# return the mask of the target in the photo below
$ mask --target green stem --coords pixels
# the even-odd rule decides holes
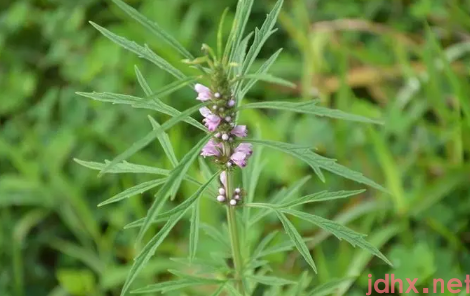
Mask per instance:
[[[233,206],[227,205],[227,218],[231,244],[233,260],[234,264],[235,272],[235,281],[237,290],[243,295],[245,295],[245,291],[242,278],[243,268],[243,260],[241,255],[239,235],[236,217],[235,207]],[[229,201],[233,191],[230,173],[227,170],[227,197]]]

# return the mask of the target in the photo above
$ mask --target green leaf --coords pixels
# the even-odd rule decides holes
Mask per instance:
[[[164,179],[158,179],[142,183],[127,189],[120,193],[98,204],[98,208],[99,207],[120,201],[131,197],[135,195],[141,194],[166,182],[167,178],[162,178]]]
[[[225,287],[225,284],[221,285],[220,285],[218,289],[212,294],[210,295],[213,296],[217,296],[221,295],[221,294],[223,291]]]
[[[291,241],[293,242],[295,246],[307,263],[311,266],[315,273],[317,272],[317,269],[308,249],[300,234],[297,231],[294,226],[285,216],[285,215],[277,211],[274,211],[278,217],[282,224]]]
[[[144,92],[146,96],[150,96],[152,93],[152,91],[146,80],[143,76],[137,65],[134,65],[134,68],[138,82]]]
[[[182,218],[186,211],[183,211],[179,213],[172,216],[159,232],[150,240],[142,250],[139,255],[135,258],[134,263],[130,270],[123,287],[120,295],[123,296],[127,293],[131,285],[145,266],[151,257],[152,257],[159,246],[179,220]]]
[[[197,286],[204,285],[208,285],[220,283],[220,281],[214,280],[209,280],[205,281],[192,279],[183,279],[179,280],[169,281],[166,282],[150,285],[146,287],[134,290],[130,293],[136,294],[153,293],[158,292],[165,293],[170,291],[179,290],[184,288]]]
[[[140,140],[136,142],[128,149],[124,152],[119,155],[112,161],[100,172],[99,176],[101,176],[111,169],[115,165],[126,159],[131,156],[145,147],[156,138],[160,133],[165,131],[178,123],[186,118],[191,114],[195,112],[206,104],[200,104],[186,110],[179,115],[172,118],[167,121],[158,129],[153,130]],[[209,138],[210,135],[205,137]]]
[[[131,163],[125,161],[117,164],[110,169],[107,173],[113,173],[118,174],[122,173],[145,174],[165,175],[169,175],[170,170],[163,169],[155,167],[148,166]],[[105,168],[111,161],[105,161],[105,163],[94,162],[81,160],[74,158],[74,161],[83,166],[95,170],[101,170]]]
[[[164,41],[186,58],[189,59],[194,59],[194,57],[175,39],[169,34],[165,31],[155,22],[151,21],[141,14],[135,9],[120,0],[112,0],[116,4],[125,12],[135,20],[141,24],[160,39]]]
[[[247,53],[247,49],[249,41],[250,41],[252,36],[253,36],[253,32],[249,34],[243,39],[234,55],[232,63],[236,64],[235,65],[234,68],[230,68],[234,70],[235,74],[235,76],[240,76],[242,72],[242,67],[243,61]],[[238,89],[238,87],[243,83],[239,80],[236,85],[234,93],[236,93]]]
[[[249,18],[253,4],[254,0],[239,0],[236,10],[235,17],[233,22],[231,31],[228,39],[224,54],[225,57],[229,57],[228,62],[232,62],[234,54],[237,50],[244,33],[245,28]]]
[[[222,57],[223,39],[223,32],[226,16],[229,10],[230,9],[226,8],[223,13],[220,19],[217,32],[217,54],[219,59],[223,58]]]
[[[270,109],[290,111],[299,113],[332,118],[344,120],[360,122],[367,123],[382,124],[381,122],[376,120],[365,117],[359,115],[351,114],[335,109],[331,109],[317,105],[317,101],[301,102],[294,102],[275,101],[271,102],[263,102],[251,103],[242,105],[238,108],[239,110],[250,109]]]
[[[284,213],[295,216],[301,219],[312,223],[325,230],[330,232],[334,235],[340,240],[344,239],[352,245],[357,246],[373,254],[381,259],[388,264],[392,265],[390,261],[376,248],[364,239],[366,235],[358,233],[334,221],[330,220],[314,215],[290,209],[278,209]]]
[[[190,223],[190,230],[189,251],[189,256],[191,262],[194,259],[196,255],[199,236],[200,222],[200,203],[201,202],[197,201],[193,204],[192,209],[192,213]]]
[[[168,134],[165,132],[161,132],[163,133],[159,133],[157,137],[165,153],[169,159],[173,167],[177,166],[178,162],[178,161],[174,152],[174,150],[169,138]],[[154,118],[149,115],[148,116],[154,130],[158,130],[161,126]]]
[[[265,61],[255,74],[258,75],[262,75],[266,74],[277,59],[279,55],[282,51],[283,49],[281,48],[276,52],[267,60]],[[259,80],[255,78],[247,82],[241,91],[241,93],[240,97],[243,98],[248,92],[255,84],[255,83]]]
[[[236,288],[232,285],[234,284],[229,283],[225,285],[226,290],[228,291],[231,296],[244,296],[239,292],[238,292]]]
[[[139,232],[137,241],[141,241],[141,240],[153,222],[157,217],[170,194],[178,189],[183,178],[192,163],[199,154],[202,148],[207,142],[212,135],[207,135],[187,153],[178,165],[173,170],[164,186],[162,186],[155,196],[155,199],[147,213],[147,214]],[[198,197],[198,195],[193,195],[193,197],[189,198],[189,202],[181,204],[189,207]],[[213,174],[215,175],[204,185],[201,188],[205,189],[217,174]]]
[[[288,87],[295,88],[296,86],[295,84],[284,79],[268,74],[247,74],[237,78],[237,80],[250,80],[261,81],[282,85]]]
[[[283,0],[278,0],[273,9],[267,16],[267,17],[261,28],[262,29],[255,29],[255,34],[254,41],[249,51],[243,64],[242,74],[247,74],[256,58],[261,50],[261,49],[267,40],[276,30],[273,30],[274,26],[276,22],[282,6],[283,4]]]
[[[298,206],[303,204],[315,202],[319,202],[344,198],[360,194],[367,190],[355,190],[353,191],[339,191],[335,192],[323,191],[316,193],[304,196],[299,199],[284,203],[279,206],[285,208]]]
[[[121,296],[124,296],[139,273],[141,272],[145,265],[154,254],[156,250],[179,220],[183,217],[187,210],[191,206],[190,204],[184,209],[171,216],[167,223],[163,227],[145,246],[137,257],[135,258],[134,263],[129,273],[125,283],[121,292]],[[193,201],[197,200],[212,180],[211,179],[198,189],[189,199]]]
[[[106,37],[117,44],[141,57],[146,59],[165,71],[177,78],[182,79],[186,77],[181,71],[177,69],[150,49],[147,45],[143,46],[143,47],[132,41],[130,41],[123,37],[117,35],[113,33],[105,28],[100,26],[95,23],[90,21],[91,26],[92,25]]]
[[[265,285],[272,286],[278,286],[294,284],[297,282],[293,281],[277,277],[271,276],[248,275],[247,275],[248,278]]]
[[[226,236],[222,234],[222,232],[218,229],[208,224],[202,222],[201,227],[203,231],[210,237],[221,244],[226,248],[224,249],[230,250],[230,244]]]
[[[174,117],[179,116],[182,112],[162,102],[156,97],[152,97],[153,101],[138,97],[128,95],[111,93],[106,92],[102,93],[92,92],[93,93],[77,92],[76,94],[99,101],[106,102],[114,104],[119,104],[130,105],[135,108],[140,108],[153,110]],[[199,129],[206,131],[206,128],[200,123],[196,120],[188,116],[189,117],[184,118],[183,121],[194,126]]]
[[[247,139],[246,141],[256,144],[263,145],[278,150],[282,151],[306,162],[315,172],[319,176],[321,180],[325,180],[321,172],[320,168],[324,169],[342,177],[361,183],[365,184],[382,191],[388,193],[388,191],[380,185],[362,175],[361,173],[354,171],[336,163],[336,160],[327,158],[319,155],[304,147],[292,144],[272,141],[252,139]]]
[[[338,279],[332,280],[327,283],[320,285],[309,292],[308,292],[307,296],[325,296],[330,295],[336,292],[342,284],[352,279],[350,278],[344,278],[342,279]]]
[[[274,238],[278,233],[277,231],[273,231],[264,237],[258,245],[252,255],[253,260],[258,259],[267,246]]]

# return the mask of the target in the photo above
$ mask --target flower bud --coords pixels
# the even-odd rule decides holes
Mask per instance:
[[[232,118],[230,116],[226,116],[228,117],[225,117],[225,121],[230,122]]]
[[[235,100],[232,99],[228,101],[227,105],[230,107],[231,107],[235,106],[235,102],[236,104]]]
[[[218,92],[217,92],[213,95],[217,98],[220,98],[221,96],[222,95]]]
[[[239,194],[241,191],[241,189],[239,188],[235,188],[234,192],[237,194]]]
[[[225,195],[225,193],[226,193],[224,188],[221,187],[221,189],[220,187],[218,191],[220,195]]]
[[[230,201],[230,205],[235,206],[237,203],[237,201],[233,199],[231,200]]]
[[[234,198],[236,200],[240,200],[240,196],[239,195],[235,195]]]
[[[222,202],[226,201],[225,200],[225,197],[221,195],[217,196],[217,201]]]
[[[222,134],[222,140],[227,141],[229,138],[230,137],[226,134]]]
[[[219,138],[221,137],[221,132],[220,134],[219,132],[215,134],[214,137]]]

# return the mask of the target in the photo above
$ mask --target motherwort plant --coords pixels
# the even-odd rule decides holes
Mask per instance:
[[[188,66],[197,70],[201,75],[190,78],[154,52],[146,45],[142,46],[117,35],[94,23],[90,23],[110,40],[154,64],[176,78],[175,82],[154,93],[136,67],[137,80],[146,94],[145,98],[113,93],[77,93],[92,99],[115,104],[126,104],[136,108],[144,108],[168,115],[172,118],[161,125],[150,117],[153,130],[111,161],[100,163],[75,160],[80,164],[100,171],[99,175],[110,173],[142,173],[160,175],[164,177],[134,186],[101,203],[100,205],[113,203],[160,186],[145,217],[131,223],[125,228],[140,228],[136,241],[140,243],[152,225],[164,223],[156,235],[144,244],[134,262],[123,287],[121,295],[125,295],[139,274],[177,222],[190,212],[189,258],[186,263],[191,265],[191,273],[169,270],[180,279],[159,283],[138,289],[132,293],[147,293],[164,292],[181,289],[191,290],[191,295],[203,295],[196,286],[214,287],[213,295],[251,295],[261,284],[272,295],[314,295],[318,289],[310,291],[308,285],[269,275],[268,261],[262,260],[267,255],[296,248],[307,263],[316,273],[316,267],[305,241],[287,217],[293,216],[311,223],[379,257],[388,263],[387,259],[361,235],[335,222],[295,209],[304,204],[348,197],[363,192],[359,191],[319,192],[295,199],[292,193],[308,181],[308,177],[293,185],[291,189],[280,192],[274,199],[264,203],[255,202],[254,195],[257,178],[263,176],[259,162],[250,163],[263,146],[284,152],[307,163],[320,179],[324,180],[322,169],[383,191],[382,187],[364,176],[313,152],[309,147],[260,139],[252,136],[247,126],[238,121],[238,114],[247,109],[274,109],[361,122],[375,123],[370,119],[318,106],[316,101],[298,102],[262,102],[243,104],[243,99],[252,86],[259,80],[290,86],[289,82],[268,74],[269,69],[282,50],[276,52],[254,72],[250,71],[257,56],[265,42],[276,30],[274,26],[284,1],[278,0],[260,28],[245,36],[244,32],[254,0],[239,0],[231,32],[224,46],[222,30],[218,33],[216,50],[202,44],[202,56],[196,58],[157,25],[120,0],[113,0],[121,9],[181,55]],[[208,192],[218,210],[225,208],[227,217],[227,232],[230,258],[209,261],[196,258],[198,239],[201,226],[199,214],[199,198]],[[180,161],[176,157],[165,131],[182,121],[201,130],[204,136]],[[170,170],[130,163],[125,160],[155,140],[158,140],[174,167]],[[262,238],[249,235],[250,227],[271,213],[277,216],[290,240],[277,246],[269,247],[275,236],[275,231]],[[164,103],[160,99],[184,87],[191,87],[196,93],[195,105],[182,112]],[[189,168],[198,156],[210,159],[217,169],[217,173],[211,173],[203,183],[188,175]],[[177,206],[165,211],[169,199],[174,197],[183,181],[198,185],[199,189]],[[211,236],[224,241],[223,226]],[[203,117],[202,124],[190,116],[199,111]],[[214,190],[209,186],[214,181],[218,182],[218,191]],[[242,169],[243,182],[234,180]],[[226,12],[220,20],[222,29]]]

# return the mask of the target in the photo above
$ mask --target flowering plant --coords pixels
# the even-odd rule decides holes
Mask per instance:
[[[200,76],[188,77],[150,49],[127,40],[94,23],[90,23],[110,40],[156,65],[176,78],[176,82],[156,92],[152,92],[140,71],[136,69],[137,79],[148,97],[144,98],[112,93],[77,93],[91,99],[118,104],[125,104],[170,115],[171,119],[161,125],[151,118],[153,130],[110,162],[100,163],[77,160],[80,164],[90,168],[100,170],[100,175],[108,173],[145,173],[163,175],[167,177],[137,185],[101,203],[100,205],[113,203],[160,186],[146,216],[129,224],[126,228],[140,228],[136,242],[141,242],[152,224],[164,222],[164,226],[146,243],[135,260],[120,295],[126,294],[134,281],[174,226],[191,210],[191,224],[189,246],[189,263],[196,270],[190,274],[173,270],[169,271],[181,279],[156,284],[135,290],[134,293],[164,292],[204,285],[215,286],[214,295],[221,295],[224,291],[232,295],[252,295],[258,285],[273,286],[274,295],[280,295],[279,286],[297,284],[291,280],[268,275],[268,262],[261,259],[270,254],[296,248],[315,273],[316,267],[306,243],[287,216],[294,216],[311,223],[354,245],[364,249],[389,263],[385,257],[361,235],[335,222],[295,209],[304,204],[348,197],[363,192],[363,190],[331,192],[325,191],[294,199],[294,194],[309,178],[303,179],[268,203],[254,202],[254,187],[262,169],[255,163],[251,168],[247,167],[251,157],[258,152],[253,147],[267,147],[285,152],[307,163],[318,177],[324,181],[322,169],[386,192],[383,187],[360,174],[338,164],[334,160],[318,155],[308,147],[247,137],[250,133],[246,125],[238,122],[239,113],[247,109],[274,109],[369,123],[376,123],[370,119],[319,106],[316,101],[298,102],[263,102],[242,104],[243,98],[254,84],[260,80],[292,87],[289,82],[268,74],[270,68],[282,50],[277,51],[255,72],[250,72],[254,61],[266,41],[276,30],[274,26],[284,0],[278,1],[262,26],[244,37],[244,33],[254,0],[239,0],[231,32],[224,47],[221,28],[218,35],[216,51],[204,43],[202,47],[203,56],[196,58],[157,25],[120,0],[113,0],[121,9],[179,52],[185,59],[186,63],[200,72]],[[214,261],[200,263],[196,258],[200,224],[198,199],[206,192],[226,209],[232,264],[228,265]],[[187,122],[207,134],[180,160],[176,159],[166,131],[179,122]],[[161,143],[174,168],[170,171],[148,166],[129,163],[125,160],[156,139]],[[275,231],[263,238],[248,239],[249,227],[271,213],[277,216],[290,240],[276,247],[268,248],[275,236]],[[199,104],[181,112],[164,103],[159,99],[187,86],[195,90]],[[189,168],[198,155],[211,159],[218,169],[202,183],[188,175]],[[195,193],[173,209],[163,211],[168,199],[175,196],[183,180],[200,186]],[[304,283],[299,283],[292,288],[297,291],[297,295],[316,295],[308,291]],[[240,169],[245,177],[241,186],[236,186],[235,175]],[[190,116],[198,111],[203,117],[202,124]],[[208,186],[218,179],[218,190],[214,191]],[[211,84],[206,86],[201,83],[203,79],[209,80]],[[217,270],[207,277],[206,269]],[[249,247],[241,251],[241,241]],[[214,238],[224,237],[222,233],[215,233]],[[225,12],[220,27],[224,24]]]

